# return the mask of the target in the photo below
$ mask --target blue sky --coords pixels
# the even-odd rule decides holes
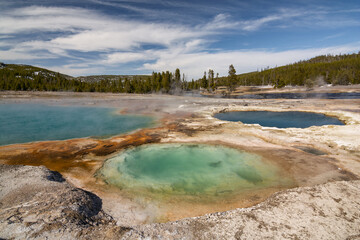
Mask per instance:
[[[267,67],[274,67],[306,59],[323,54],[351,53],[360,51],[360,0],[316,0],[282,1],[254,0],[250,1],[236,0],[215,1],[211,0],[181,0],[177,1],[159,0],[146,1],[142,0],[127,1],[123,0],[79,0],[75,1],[65,0],[14,0],[10,1],[0,0],[0,62],[29,64],[47,68],[74,76],[100,74],[149,74],[153,71],[173,71],[179,67],[188,80],[200,78],[209,67],[221,75],[227,75],[228,65],[233,64],[238,73],[254,71]]]

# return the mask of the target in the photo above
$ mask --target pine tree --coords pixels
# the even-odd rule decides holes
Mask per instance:
[[[181,76],[179,68],[178,67],[175,71],[174,77],[175,83],[175,88],[179,88],[181,84],[180,85],[180,80]]]
[[[205,70],[203,78],[201,79],[201,83],[200,83],[202,88],[205,89],[207,89],[208,85],[208,81],[206,77],[206,72]]]
[[[237,83],[236,71],[233,65],[232,64],[229,66],[228,75],[228,81],[227,85],[228,89],[230,92],[234,91]]]

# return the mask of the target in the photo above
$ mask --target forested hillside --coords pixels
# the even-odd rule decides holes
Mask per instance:
[[[340,55],[334,56],[330,55],[319,56],[306,61],[302,61],[284,66],[271,69],[264,69],[260,71],[236,75],[236,70],[232,64],[229,68],[229,75],[225,77],[220,77],[216,73],[216,78],[213,70],[209,69],[202,78],[195,81],[193,80],[189,82],[185,81],[184,74],[181,78],[180,70],[176,69],[174,73],[169,71],[157,72],[153,72],[152,75],[105,75],[81,77],[75,78],[45,69],[24,65],[6,64],[0,63],[0,90],[20,90],[27,91],[31,90],[42,91],[112,92],[117,93],[150,93],[155,92],[172,93],[180,91],[196,89],[213,90],[220,86],[227,86],[230,91],[234,90],[236,86],[245,85],[243,86],[271,85],[276,88],[280,88],[287,85],[298,86],[306,85],[311,87],[315,84],[330,84],[337,85],[360,84],[360,52],[356,54]]]
[[[184,76],[181,80],[180,70],[177,68],[174,74],[168,71],[159,73],[154,72],[151,76],[147,75],[133,75],[129,76],[123,75],[105,75],[81,77],[75,78],[45,69],[26,65],[4,64],[0,62],[0,90],[31,91],[64,91],[87,92],[103,92],[126,93],[146,93],[157,92],[170,93],[187,88],[188,84],[184,80]]]
[[[331,55],[318,56],[306,61],[302,61],[284,66],[271,69],[265,69],[260,71],[237,75],[237,85],[272,85],[275,87],[283,87],[287,85],[295,85],[299,86],[316,84],[316,82],[321,82],[329,84],[337,85],[360,84],[360,52],[356,54],[340,55],[333,56]],[[228,85],[228,77],[220,78],[215,85]]]
[[[0,90],[27,90],[50,91],[60,90],[64,91],[73,89],[77,86],[77,82],[73,80],[73,77],[68,76],[45,69],[26,65],[6,64],[0,63]]]

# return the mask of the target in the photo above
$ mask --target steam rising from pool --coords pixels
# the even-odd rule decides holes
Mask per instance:
[[[109,184],[114,185],[126,191],[138,194],[172,195],[181,196],[204,196],[220,197],[223,195],[236,194],[253,189],[263,189],[263,188],[284,186],[289,184],[289,179],[280,176],[278,167],[263,160],[261,156],[254,154],[223,146],[218,146],[199,144],[195,145],[191,144],[150,144],[126,150],[122,153],[106,161],[100,172],[105,181]]]

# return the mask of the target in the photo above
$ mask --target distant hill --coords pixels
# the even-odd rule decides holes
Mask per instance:
[[[70,83],[74,82],[73,77],[46,69],[32,66],[28,65],[14,64],[10,64],[0,63],[0,90],[37,90],[41,91],[46,90],[55,90],[59,89],[64,90],[70,90]]]
[[[272,85],[275,87],[283,87],[287,85],[295,85],[299,86],[306,85],[310,86],[313,85],[330,84],[337,85],[360,84],[360,51],[359,53],[340,55],[328,55],[318,56],[305,61],[301,61],[296,63],[270,69],[264,69],[260,71],[241,74],[237,75],[237,85],[249,86],[254,85]],[[227,85],[227,77],[223,77],[218,80],[217,85]]]
[[[56,72],[46,69],[28,65],[16,64],[10,64],[0,63],[0,90],[21,90],[26,91],[30,90],[43,91],[83,91],[92,92],[96,91],[101,92],[122,92],[122,86],[118,86],[120,81],[121,83],[128,79],[129,81],[150,78],[150,75],[100,75],[88,76],[74,77]]]
[[[5,74],[18,76],[19,77],[23,77],[21,76],[28,78],[34,77],[40,75],[46,77],[53,77],[57,74],[67,79],[73,79],[73,77],[68,75],[62,74],[46,69],[29,65],[17,64],[7,64],[0,62],[0,73],[4,76]]]
[[[169,93],[174,88],[178,88],[180,85],[180,71],[175,77],[168,71],[160,73],[154,73],[151,75],[101,75],[74,77],[52,71],[42,68],[26,65],[8,64],[0,63],[0,90],[31,91],[64,91],[87,92],[102,92],[125,93],[145,93],[158,92]]]

